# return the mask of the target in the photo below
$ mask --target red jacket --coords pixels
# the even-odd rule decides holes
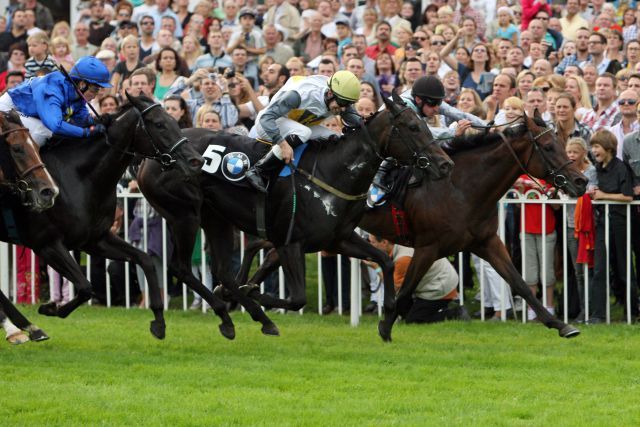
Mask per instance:
[[[523,31],[527,29],[530,22],[540,10],[546,11],[551,17],[551,8],[549,4],[541,4],[536,0],[521,0],[522,15],[521,18],[521,28]]]
[[[541,235],[542,233],[542,212],[545,211],[545,234],[551,234],[555,229],[555,216],[552,208],[548,205],[530,203],[524,205],[525,219],[525,232],[527,233]],[[532,189],[539,189],[537,185],[529,179],[528,175],[521,175],[520,179],[524,180],[524,191],[526,192]],[[543,180],[538,180],[544,191],[547,191],[552,187]]]

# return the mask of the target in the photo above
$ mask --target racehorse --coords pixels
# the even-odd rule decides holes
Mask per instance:
[[[22,125],[18,113],[13,111],[0,113],[0,163],[2,176],[0,180],[0,192],[3,186],[12,193],[19,193],[22,204],[34,211],[41,212],[53,206],[59,190],[43,163],[39,154],[39,148],[30,135],[28,130]]]
[[[389,204],[367,211],[359,224],[361,228],[375,235],[402,245],[414,247],[415,251],[395,305],[388,306],[385,292],[384,318],[379,324],[379,333],[385,341],[391,341],[391,329],[398,315],[405,315],[409,310],[413,293],[420,279],[424,276],[435,260],[465,250],[469,250],[489,262],[510,286],[514,293],[524,298],[545,326],[558,329],[560,337],[572,337],[579,334],[579,330],[552,316],[534,296],[514,266],[506,248],[497,235],[497,203],[523,172],[535,177],[548,180],[574,197],[583,195],[587,180],[568,159],[563,145],[545,125],[538,114],[533,119],[525,116],[524,122],[500,132],[457,138],[449,145],[458,150],[450,154],[455,164],[450,180],[424,181],[420,186],[407,189],[404,207],[409,234],[401,235]],[[278,266],[278,254],[272,250],[249,283],[259,283]],[[245,279],[252,259],[258,251],[269,246],[258,242],[246,253],[239,279]]]
[[[11,197],[17,193],[22,205],[36,212],[44,211],[52,206],[59,190],[40,158],[38,146],[31,137],[28,130],[22,125],[19,115],[14,111],[0,113],[0,164],[3,168],[0,172],[0,209],[10,207],[6,205],[12,203]],[[31,325],[27,330],[29,337],[22,330],[14,329],[8,332],[7,340],[15,345],[30,340],[43,340],[48,339],[47,335],[35,325]],[[0,323],[5,327],[7,318],[4,312],[0,311]],[[0,290],[0,305],[4,305],[4,301],[9,301]],[[10,194],[3,194],[6,190]]]
[[[162,167],[175,169],[182,182],[196,177],[202,164],[202,158],[180,133],[177,123],[160,106],[144,96],[128,98],[130,102],[117,113],[105,136],[89,140],[66,140],[42,150],[42,157],[61,190],[56,205],[43,213],[34,213],[21,209],[15,215],[20,241],[76,286],[76,296],[67,303],[58,307],[54,302],[41,305],[38,313],[64,318],[91,297],[91,286],[80,267],[69,253],[71,249],[84,251],[88,254],[116,260],[132,262],[141,266],[149,283],[150,307],[154,314],[149,331],[160,340],[165,337],[165,325],[159,288],[151,257],[110,232],[116,206],[116,185],[131,162],[134,153],[157,161]],[[11,304],[1,301],[6,314],[21,330],[28,330],[30,324]],[[0,233],[0,240],[11,241],[4,226]]]
[[[304,253],[326,249],[361,258],[373,258],[384,264],[387,277],[393,277],[393,266],[387,256],[370,245],[353,232],[364,211],[366,192],[383,158],[391,155],[402,163],[424,168],[439,178],[450,173],[453,164],[438,145],[432,143],[430,131],[424,122],[396,96],[393,101],[386,99],[387,109],[374,115],[362,127],[337,140],[310,143],[291,179],[278,179],[266,198],[264,221],[268,237],[278,248],[290,289],[290,298],[280,302],[282,307],[296,311],[305,305],[304,274],[299,261]],[[172,264],[178,277],[208,300],[217,301],[210,292],[202,293],[205,289],[191,272],[190,259],[199,225],[203,227],[212,251],[212,269],[219,280],[249,312],[253,319],[263,322],[263,328],[275,328],[256,304],[239,291],[230,270],[233,230],[233,225],[250,234],[257,235],[260,216],[256,207],[262,197],[243,181],[237,185],[215,175],[202,174],[200,186],[178,192],[170,174],[157,176],[158,164],[145,162],[137,175],[140,188],[155,209],[166,218],[175,240],[175,257]],[[213,154],[211,148],[223,150],[239,141],[250,147],[260,142],[239,136],[193,129],[184,131],[208,162],[204,169],[211,170],[221,166],[222,154]]]

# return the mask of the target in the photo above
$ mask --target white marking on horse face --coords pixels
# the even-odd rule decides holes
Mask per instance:
[[[348,169],[352,172],[356,170],[364,168],[366,165],[366,163],[364,162],[360,162],[362,163],[359,163],[348,166]]]

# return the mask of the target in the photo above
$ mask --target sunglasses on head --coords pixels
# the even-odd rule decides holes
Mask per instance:
[[[636,104],[637,102],[637,100],[631,99],[619,99],[618,101],[618,105],[622,106],[624,105],[628,105],[632,106]]]

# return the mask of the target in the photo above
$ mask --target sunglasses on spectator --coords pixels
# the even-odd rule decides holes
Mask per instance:
[[[542,20],[549,20],[549,17],[535,17],[535,19]]]
[[[141,22],[141,25],[153,25],[156,23],[153,21],[145,21]]]
[[[434,41],[430,44],[435,45],[439,45],[443,46],[447,44],[446,43],[445,41]]]
[[[426,41],[430,39],[427,37],[413,37],[414,40],[419,41]]]
[[[118,16],[123,17],[130,17],[131,15],[129,13],[125,12],[120,12],[119,11]]]
[[[636,104],[637,102],[637,100],[631,99],[619,99],[618,101],[618,105],[622,106],[624,105],[628,105],[632,106]]]

